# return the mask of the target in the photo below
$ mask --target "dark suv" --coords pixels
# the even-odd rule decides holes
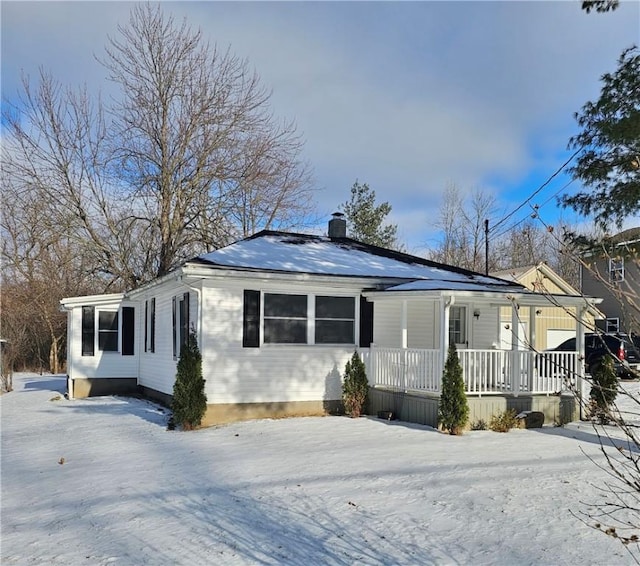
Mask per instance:
[[[585,372],[590,373],[597,366],[604,356],[609,355],[613,357],[616,374],[621,378],[633,379],[640,376],[640,353],[629,336],[625,334],[615,333],[608,334],[586,333],[585,338]],[[577,351],[576,338],[570,338],[549,351]]]

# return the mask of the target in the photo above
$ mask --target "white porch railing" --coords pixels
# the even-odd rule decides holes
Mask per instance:
[[[548,352],[540,353],[524,350],[480,350],[460,349],[458,353],[463,370],[466,392],[473,395],[534,393],[539,394],[552,394],[567,390],[574,384],[579,366],[577,352]],[[441,391],[442,363],[439,350],[387,348],[372,346],[369,363],[372,384],[399,390],[437,393]]]

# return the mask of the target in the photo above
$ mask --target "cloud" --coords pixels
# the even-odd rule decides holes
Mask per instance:
[[[599,93],[599,76],[614,69],[619,52],[638,39],[639,3],[623,3],[615,13],[586,15],[575,2],[509,2],[251,3],[186,2],[161,4],[164,9],[202,29],[205,38],[246,57],[272,91],[274,115],[295,120],[307,142],[305,156],[314,167],[320,211],[328,214],[348,198],[351,185],[357,178],[375,188],[379,199],[391,203],[412,246],[428,241],[443,189],[449,180],[461,186],[496,189],[505,203],[518,203],[564,161],[567,139],[577,130],[571,114]],[[104,73],[92,55],[101,53],[107,36],[127,20],[131,4],[119,3],[2,3],[2,59],[3,93],[14,91],[21,68],[33,75],[39,65],[50,67],[63,81],[105,85]]]

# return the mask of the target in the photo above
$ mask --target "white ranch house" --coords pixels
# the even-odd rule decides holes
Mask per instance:
[[[137,391],[167,403],[171,397],[180,349],[190,329],[195,329],[202,354],[208,404],[205,425],[257,417],[330,413],[341,411],[341,383],[345,364],[356,349],[366,361],[371,389],[371,412],[390,409],[402,419],[435,426],[443,367],[450,340],[457,344],[473,418],[486,418],[504,408],[543,410],[549,419],[575,415],[576,404],[567,387],[582,375],[580,352],[538,354],[528,347],[536,337],[520,335],[522,306],[532,317],[551,300],[574,314],[578,321],[578,344],[584,349],[582,321],[589,306],[596,302],[577,295],[540,295],[516,283],[432,262],[419,257],[367,245],[346,237],[345,221],[337,213],[329,224],[329,236],[321,236],[265,231],[216,251],[196,257],[169,274],[126,293],[67,298],[60,301],[68,313],[68,393],[70,398]],[[511,308],[511,348],[500,348],[500,308]],[[536,329],[535,320],[528,320],[527,328]]]

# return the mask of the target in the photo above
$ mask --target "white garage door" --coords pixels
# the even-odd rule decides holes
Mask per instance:
[[[572,338],[576,336],[575,330],[567,330],[547,329],[547,341],[546,348],[550,349],[554,348],[559,345],[566,340]]]

